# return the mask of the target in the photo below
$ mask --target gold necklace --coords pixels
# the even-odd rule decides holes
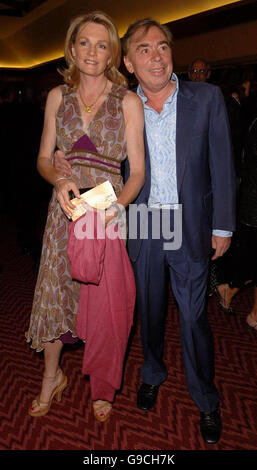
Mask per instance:
[[[105,85],[103,89],[97,98],[92,104],[88,105],[85,103],[83,99],[81,94],[80,89],[78,89],[80,98],[84,106],[86,113],[90,113],[91,112],[91,108],[95,105],[104,92],[106,88],[108,82],[107,78],[106,81]]]

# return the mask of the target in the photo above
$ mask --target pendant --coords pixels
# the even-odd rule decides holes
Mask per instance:
[[[85,109],[86,112],[89,113],[91,112],[91,110],[90,106],[86,106]]]

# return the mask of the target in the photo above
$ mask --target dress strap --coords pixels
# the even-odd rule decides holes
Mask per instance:
[[[62,94],[63,97],[71,94],[74,92],[74,89],[70,87],[70,86],[66,84],[62,84],[61,86],[61,90]]]
[[[111,96],[112,96],[117,99],[121,101],[123,100],[125,96],[129,91],[128,89],[122,86],[118,85],[114,87],[113,87],[109,94]]]

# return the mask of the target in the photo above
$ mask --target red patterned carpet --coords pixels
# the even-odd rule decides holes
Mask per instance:
[[[31,402],[39,390],[43,367],[42,355],[31,350],[23,337],[28,324],[36,276],[31,257],[23,255],[15,243],[14,230],[11,226],[1,227],[0,265],[4,266],[0,278],[0,312],[1,318],[0,341],[1,346],[0,421],[0,450],[136,450],[202,450],[210,448],[202,442],[199,431],[199,413],[187,392],[180,345],[177,308],[171,295],[167,320],[165,359],[169,373],[168,380],[161,386],[158,398],[158,402],[153,411],[146,413],[136,408],[136,392],[140,379],[140,369],[142,358],[138,324],[136,322],[131,340],[125,371],[123,389],[117,396],[113,414],[110,420],[103,424],[96,422],[93,415],[88,382],[81,374],[83,345],[70,346],[65,349],[62,360],[62,367],[70,380],[60,403],[53,402],[51,410],[45,417],[37,418],[30,417],[27,412]],[[248,288],[233,301],[237,313],[235,317],[227,316],[218,310],[215,298],[210,298],[208,306],[209,318],[214,334],[216,350],[216,383],[220,392],[224,430],[219,445],[212,446],[211,450],[242,450],[257,449],[257,403],[256,399],[257,383],[256,363],[257,359],[257,332],[248,329],[245,320],[252,303],[253,288]]]

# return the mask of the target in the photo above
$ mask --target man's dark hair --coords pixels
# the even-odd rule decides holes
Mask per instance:
[[[143,19],[138,21],[130,25],[122,40],[122,46],[124,54],[125,55],[127,55],[129,50],[130,40],[132,36],[137,31],[142,28],[143,28],[142,36],[146,34],[150,28],[154,26],[158,28],[162,31],[165,36],[169,46],[172,47],[173,41],[172,34],[169,28],[165,25],[163,25],[156,20],[155,20],[151,18],[145,18]]]

